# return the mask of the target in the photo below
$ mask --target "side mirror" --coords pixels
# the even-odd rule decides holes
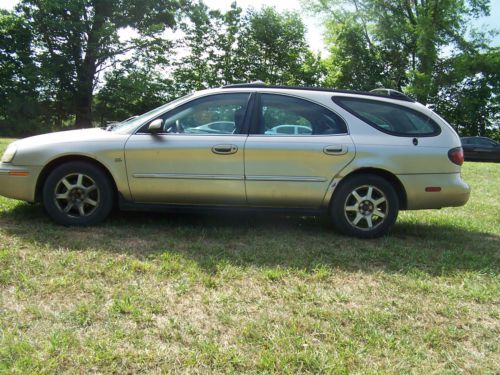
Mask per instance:
[[[155,119],[157,120],[153,120],[148,126],[148,131],[153,134],[157,134],[161,132],[163,129],[163,120],[161,119]]]

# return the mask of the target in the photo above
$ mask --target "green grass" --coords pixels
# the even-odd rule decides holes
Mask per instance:
[[[6,138],[0,138],[0,154],[4,154],[3,153],[8,145],[10,143],[16,139]]]
[[[402,213],[389,237],[366,241],[336,235],[321,219],[231,215],[172,215],[117,213],[99,227],[78,229],[55,226],[46,218],[39,206],[0,198],[0,373],[158,373],[381,373],[499,373],[500,296],[499,260],[500,238],[500,164],[466,163],[462,172],[474,191],[466,207]]]

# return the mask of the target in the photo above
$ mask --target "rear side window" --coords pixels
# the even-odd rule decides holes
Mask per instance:
[[[275,94],[261,94],[261,102],[259,110],[259,115],[260,119],[259,124],[258,134],[273,135],[277,136],[282,135],[293,135],[297,136],[312,135],[326,135],[347,134],[347,129],[346,124],[342,118],[329,110],[317,104],[301,99],[293,97]]]
[[[395,104],[372,100],[347,97],[338,97],[336,96],[332,98],[334,102],[349,112],[380,131],[393,135],[400,136],[417,136],[421,137],[438,135],[442,130],[437,123],[427,116],[419,112],[406,107]]]

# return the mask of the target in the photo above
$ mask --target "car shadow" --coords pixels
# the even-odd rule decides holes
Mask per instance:
[[[500,237],[452,225],[398,222],[388,236],[371,240],[362,240],[337,234],[326,220],[321,218],[240,213],[222,214],[169,214],[126,212],[114,212],[111,217],[99,226],[82,228],[57,226],[48,219],[39,205],[20,204],[11,209],[0,211],[0,226],[5,234],[23,242],[66,251],[102,251],[133,256],[139,259],[150,259],[169,252],[196,262],[206,273],[216,273],[220,262],[228,263],[240,267],[280,267],[311,272],[323,266],[334,270],[357,271],[371,273],[380,271],[397,273],[420,272],[435,276],[451,274],[457,271],[481,271],[498,274]]]

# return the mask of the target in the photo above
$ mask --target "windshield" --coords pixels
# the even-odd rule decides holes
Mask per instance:
[[[188,98],[194,94],[192,93],[184,96],[176,99],[166,104],[154,109],[139,116],[135,116],[127,119],[119,123],[112,125],[114,126],[108,130],[122,134],[127,134],[133,129],[149,120],[166,111],[171,107],[173,107],[178,103]]]

